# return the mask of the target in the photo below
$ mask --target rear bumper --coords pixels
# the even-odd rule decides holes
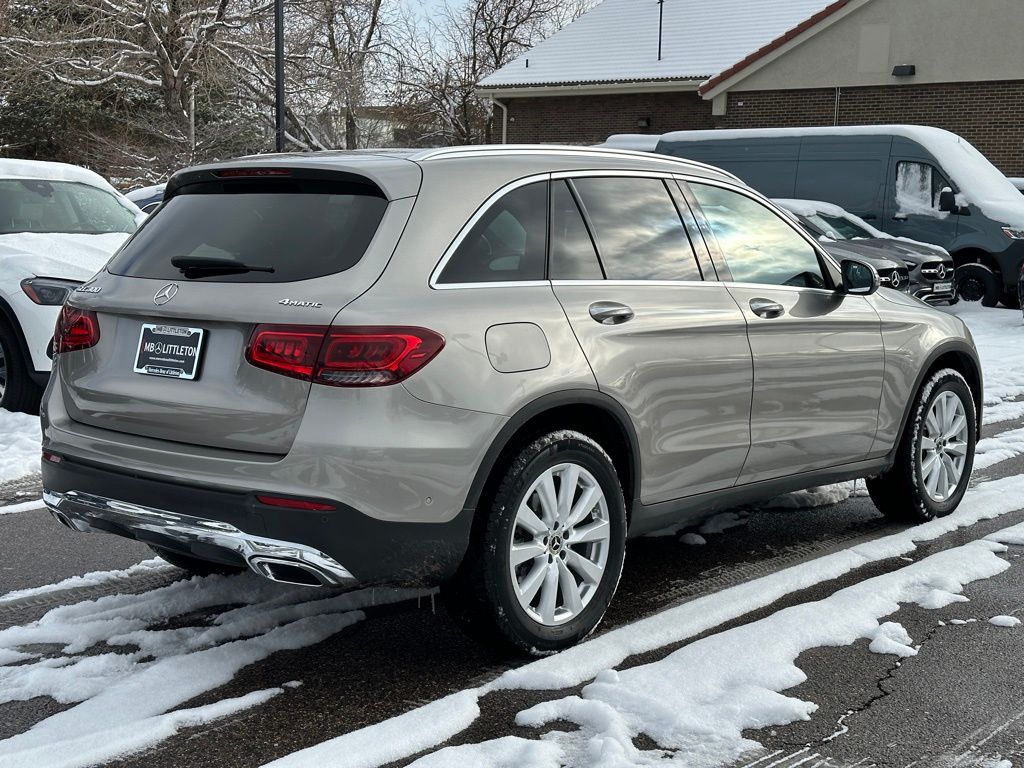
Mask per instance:
[[[247,534],[228,523],[152,508],[76,491],[44,491],[44,502],[55,518],[69,528],[82,532],[108,532],[146,540],[193,554],[197,548],[220,559],[232,559],[243,562],[260,575],[292,583],[307,583],[303,576],[307,576],[311,585],[339,587],[353,584],[356,580],[349,571],[328,555],[313,548],[292,542],[281,541]],[[275,576],[285,572],[290,578],[282,579]],[[286,572],[282,566],[298,570]]]
[[[160,479],[87,463],[64,454],[60,462],[42,461],[44,500],[58,521],[77,531],[111,533],[201,559],[249,567],[261,575],[279,581],[336,586],[385,583],[434,586],[452,575],[458,566],[468,545],[472,513],[466,510],[447,523],[388,522],[374,519],[330,499],[337,508],[331,512],[286,509],[259,504],[256,494]],[[316,579],[280,577],[284,574],[302,576],[294,567]]]

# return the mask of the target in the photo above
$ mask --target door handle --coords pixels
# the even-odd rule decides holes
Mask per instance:
[[[749,305],[752,311],[757,315],[764,318],[771,319],[777,318],[784,314],[785,310],[783,306],[777,302],[768,299],[760,298],[755,298],[750,300]]]
[[[618,302],[602,301],[590,305],[589,312],[592,318],[597,322],[607,325],[615,325],[627,322],[635,316],[631,308]]]
[[[893,216],[893,220],[896,221],[904,222],[908,220],[908,215],[903,213],[898,213]]]

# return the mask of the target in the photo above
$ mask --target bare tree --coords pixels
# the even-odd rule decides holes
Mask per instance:
[[[245,23],[247,17],[234,12],[233,0],[45,0],[41,3],[10,3],[8,28],[0,37],[0,44],[24,67],[64,85],[88,89],[113,88],[150,94],[162,103],[165,120],[152,121],[147,127],[155,139],[175,146],[184,162],[194,159],[197,147],[195,92],[197,82],[218,36]]]
[[[590,0],[470,0],[465,5],[446,5],[439,17],[425,23],[408,18],[394,48],[394,100],[407,105],[411,120],[422,124],[424,137],[430,137],[442,143],[469,144],[491,141],[492,119],[490,106],[475,95],[475,88],[479,81],[584,12],[591,4]]]

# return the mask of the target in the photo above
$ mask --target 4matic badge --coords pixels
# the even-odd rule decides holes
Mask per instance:
[[[277,301],[277,303],[281,305],[306,308],[313,308],[318,309],[323,307],[323,303],[319,302],[289,299],[288,298]]]

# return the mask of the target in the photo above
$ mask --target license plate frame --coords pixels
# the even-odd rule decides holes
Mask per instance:
[[[133,371],[139,374],[191,381],[198,377],[205,338],[205,329],[171,325],[164,323],[146,323],[141,326]]]

